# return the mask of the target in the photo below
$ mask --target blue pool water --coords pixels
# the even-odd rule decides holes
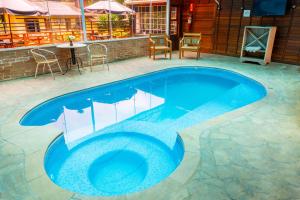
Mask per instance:
[[[230,71],[214,68],[181,67],[168,69],[121,81],[76,92],[57,97],[37,106],[27,113],[20,121],[21,125],[32,126],[54,125],[62,130],[63,134],[54,141],[49,147],[45,157],[45,170],[52,181],[63,188],[75,192],[88,195],[112,196],[140,191],[148,188],[158,183],[170,175],[180,163],[184,155],[184,149],[183,144],[177,132],[196,123],[204,121],[259,100],[266,95],[266,90],[262,85],[255,81],[239,74]]]

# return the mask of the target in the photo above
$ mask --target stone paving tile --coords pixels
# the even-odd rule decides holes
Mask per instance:
[[[24,166],[25,155],[24,151],[20,148],[6,141],[2,141],[0,144],[0,155],[1,159],[0,166],[0,190],[2,199],[27,199],[34,198],[34,194],[31,192],[25,179],[25,170],[24,172],[25,164]]]
[[[266,66],[240,63],[238,58],[205,54],[197,61],[189,58],[181,60],[175,58],[171,60],[161,59],[154,61],[145,57],[121,61],[110,64],[111,71],[103,70],[101,66],[97,67],[91,73],[88,68],[83,70],[83,75],[79,75],[75,70],[65,76],[57,75],[55,81],[48,75],[39,75],[37,79],[29,78],[5,82],[0,82],[0,142],[0,199],[9,200],[29,199],[54,200],[87,200],[96,199],[135,200],[139,199],[154,200],[164,200],[235,199],[300,199],[300,193],[300,66],[276,63]],[[182,131],[181,133],[187,152],[192,153],[170,177],[159,184],[145,191],[129,195],[117,197],[89,197],[71,193],[61,189],[50,181],[43,170],[43,156],[49,144],[59,133],[54,127],[23,127],[17,124],[20,119],[29,109],[50,98],[70,92],[159,70],[177,66],[198,66],[217,67],[237,71],[264,84],[268,91],[268,96],[262,100],[256,103],[225,114]],[[184,177],[184,169],[189,176]]]

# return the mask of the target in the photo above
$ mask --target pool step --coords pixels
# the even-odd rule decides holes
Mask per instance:
[[[243,84],[240,84],[222,95],[206,103],[175,121],[170,124],[174,129],[181,130],[188,127],[206,120],[210,119],[219,115],[233,110],[242,107],[255,101],[259,98],[255,90]]]

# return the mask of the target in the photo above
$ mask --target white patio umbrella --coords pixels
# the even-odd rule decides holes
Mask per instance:
[[[100,14],[106,14],[110,13],[115,14],[134,14],[135,12],[135,11],[113,0],[109,1],[110,0],[102,0],[104,1],[99,1],[89,6],[85,7],[85,10],[88,12],[94,12]]]
[[[113,0],[102,0],[104,1],[99,1],[89,6],[85,7],[85,11],[100,14],[108,14],[109,16],[109,26],[110,38],[112,38],[112,27],[111,18],[111,14],[134,14],[135,12],[135,11]]]
[[[47,10],[41,8],[26,0],[0,0],[0,9],[4,12],[15,15],[31,15],[31,16],[35,15],[39,15],[43,13],[47,13]]]
[[[53,16],[80,16],[81,14],[81,13],[80,9],[75,6],[74,3],[65,2],[55,1],[47,1],[46,4],[44,0],[43,1],[39,1],[33,2],[35,5],[43,9],[48,11],[48,15]]]
[[[41,8],[26,0],[0,0],[0,13],[8,13],[9,27],[11,38],[11,43],[13,43],[12,30],[11,26],[11,22],[10,15],[26,15],[33,16],[42,14],[47,13],[47,10],[45,10]]]

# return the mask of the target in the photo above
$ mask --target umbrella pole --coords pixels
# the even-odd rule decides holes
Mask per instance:
[[[110,32],[110,39],[112,39],[112,23],[111,19],[112,21],[111,10],[111,1],[110,0],[108,1],[109,3],[109,24],[110,28],[109,26]]]
[[[10,14],[6,13],[8,14],[9,25],[10,35],[11,40],[10,38],[11,41],[12,46],[13,44],[13,36],[12,32],[11,21]]]
[[[85,14],[84,5],[84,1],[82,0],[80,0],[81,17],[81,24],[83,32],[83,38],[84,42],[87,42],[88,38],[87,40],[87,32],[86,21]],[[91,30],[93,31],[92,28]]]
[[[151,0],[150,5],[150,9],[149,7],[150,13],[150,30],[149,31],[151,35],[152,33],[152,8],[153,10],[152,5],[153,7],[152,2]]]
[[[108,33],[111,39],[111,34],[110,25],[110,21],[109,12],[107,15],[107,23],[108,21],[107,25]]]
[[[49,7],[49,3],[48,0],[46,0],[48,14],[49,28],[51,30],[45,30],[48,31],[52,31],[52,27],[51,16]],[[47,36],[51,38],[48,39],[50,39],[50,43],[53,43],[53,36],[52,32]],[[45,26],[46,28],[46,23]]]

